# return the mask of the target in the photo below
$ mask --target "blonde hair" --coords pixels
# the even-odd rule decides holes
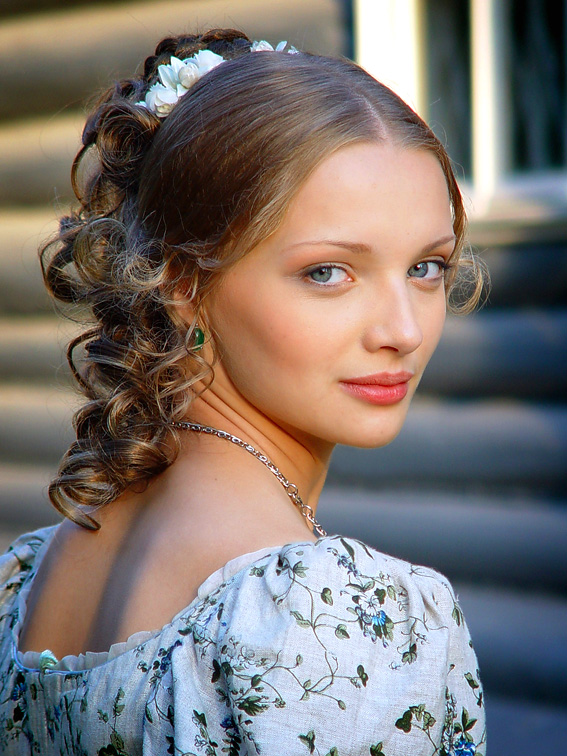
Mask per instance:
[[[178,449],[177,433],[169,423],[186,415],[198,380],[212,378],[211,369],[192,346],[203,298],[232,264],[276,229],[295,193],[317,165],[334,151],[352,143],[393,141],[411,149],[427,149],[436,155],[447,181],[457,242],[446,287],[449,300],[468,270],[469,287],[455,309],[468,310],[479,300],[483,274],[465,242],[466,217],[460,192],[444,147],[420,117],[396,95],[351,61],[310,55],[250,51],[250,39],[237,30],[213,30],[202,35],[173,37],[162,41],[145,64],[143,75],[116,84],[102,95],[89,115],[83,134],[83,146],[74,163],[72,176],[79,210],[61,220],[59,235],[40,252],[45,282],[54,298],[88,307],[93,325],[69,344],[68,359],[77,382],[87,400],[73,418],[77,438],[66,453],[49,491],[52,503],[65,516],[89,529],[99,527],[91,513],[116,499],[132,485],[147,482],[174,462]],[[157,66],[175,56],[183,59],[208,48],[227,60],[198,81],[163,121],[137,103],[156,79]],[[196,316],[188,329],[177,322],[172,304],[181,287]],[[74,360],[74,349],[82,347],[81,360]]]

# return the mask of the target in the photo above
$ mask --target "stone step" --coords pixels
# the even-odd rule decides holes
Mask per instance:
[[[488,753],[495,756],[517,756],[525,751],[526,743],[537,744],[532,751],[538,756],[549,756],[561,754],[564,750],[564,733],[567,729],[567,714],[563,702],[559,702],[555,705],[546,704],[538,701],[492,695],[490,693],[485,697],[489,748]]]
[[[12,18],[26,14],[49,11],[61,11],[61,6],[65,4],[65,0],[2,0],[0,7],[0,18]],[[82,5],[87,5],[94,6],[100,4],[104,4],[106,0],[73,0],[73,8]]]
[[[49,501],[47,493],[48,484],[56,472],[56,466],[51,467],[35,465],[30,460],[27,464],[11,465],[0,463],[0,530],[5,530],[13,533],[25,531],[57,523],[61,518]]]
[[[465,199],[469,221],[469,230],[472,243],[481,250],[496,247],[513,247],[527,245],[540,246],[550,243],[565,245],[567,233],[567,207],[565,201],[565,181],[559,170],[553,179],[548,174],[535,171],[518,177],[523,184],[523,192],[506,195],[506,189],[502,196],[498,195],[489,202],[488,206],[480,199],[480,206],[475,206],[474,188],[465,180],[460,183]],[[511,181],[515,182],[516,176]]]
[[[12,462],[55,465],[74,437],[71,425],[72,411],[79,405],[80,398],[70,391],[54,387],[49,388],[34,386],[32,390],[25,386],[10,384],[5,384],[0,387],[0,460]]]
[[[341,54],[347,41],[341,23],[341,8],[334,0],[277,0],[267,3],[263,0],[242,0],[227,7],[226,0],[164,0],[160,2],[139,2],[107,4],[103,7],[68,9],[65,13],[57,12],[26,16],[3,21],[0,33],[0,120],[44,113],[54,113],[77,104],[101,87],[107,86],[113,79],[131,75],[162,37],[177,31],[222,27],[243,28],[251,37],[273,41],[288,40],[314,52]],[[33,50],[33,56],[22,54],[24,50]]]
[[[513,591],[500,587],[482,587],[457,583],[455,587],[470,630],[478,657],[483,683],[490,695],[502,696],[564,706],[567,696],[567,650],[565,642],[567,623],[567,599],[547,596],[544,585],[539,592]],[[532,752],[539,754],[552,753],[540,750],[539,744]]]
[[[70,373],[65,356],[66,346],[72,335],[76,330],[76,326],[68,321],[50,316],[39,317],[33,316],[27,318],[13,317],[0,317],[0,381],[27,382],[43,385],[47,384],[58,385],[70,382]]]
[[[0,205],[20,206],[25,205],[66,206],[74,197],[71,187],[70,175],[72,162],[80,146],[80,137],[84,121],[83,114],[71,114],[59,115],[50,119],[43,117],[31,120],[11,122],[0,126]]]
[[[512,586],[523,589],[541,589],[567,595],[567,499],[559,500],[539,495],[518,492],[473,494],[461,491],[456,484],[453,489],[439,489],[430,481],[415,490],[405,488],[401,480],[396,487],[365,490],[350,486],[327,485],[321,496],[317,517],[330,533],[342,533],[370,543],[377,549],[410,561],[431,566],[446,574],[451,580]]]
[[[371,487],[404,485],[417,488],[448,485],[459,490],[482,491],[485,487],[528,488],[545,490],[563,496],[567,490],[566,461],[567,457],[567,405],[492,400],[440,401],[423,399],[415,402],[401,433],[393,443],[383,449],[357,449],[339,446],[334,453],[330,471],[330,481]]]
[[[369,450],[340,447],[335,451],[330,472],[330,481],[372,487],[400,484],[411,487],[446,485],[473,491],[489,487],[520,488],[524,486],[564,495],[566,489],[565,462],[567,458],[567,406],[490,401],[437,401],[422,399],[415,400],[403,432],[391,445],[382,449]],[[24,386],[5,384],[0,392],[0,460],[19,462],[31,459],[39,463],[54,464],[73,437],[70,425],[71,411],[81,400],[71,392],[60,389],[35,387],[32,392]]]
[[[560,241],[543,243],[539,242],[498,246],[494,244],[486,249],[479,247],[479,251],[486,262],[490,273],[492,284],[488,300],[488,308],[497,307],[519,307],[524,308],[542,306],[547,308],[567,305],[567,219],[564,224]]]
[[[465,318],[450,317],[447,321],[444,334],[419,388],[419,395],[478,397],[483,396],[524,397],[530,399],[561,399],[567,395],[567,308],[545,311],[526,311],[492,310]],[[52,382],[55,376],[67,380],[68,374],[65,356],[66,345],[72,335],[81,331],[77,325],[59,318],[46,316],[10,317],[0,315],[0,380],[9,381]]]
[[[0,280],[0,313],[21,314],[35,314],[45,312],[53,312],[53,306],[48,296],[43,283],[38,257],[38,247],[57,231],[57,223],[54,212],[44,208],[10,210],[0,209],[0,269],[2,273]]]
[[[567,395],[567,307],[543,310],[490,309],[465,318],[448,318],[443,336],[421,382],[420,391],[445,396],[486,396],[523,397],[534,400],[549,399],[564,399]]]

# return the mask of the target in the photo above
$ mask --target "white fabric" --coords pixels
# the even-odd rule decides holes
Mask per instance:
[[[47,529],[21,538],[0,562],[0,751],[9,754],[30,753],[30,746],[46,756],[63,752],[93,754],[177,754],[213,756],[315,754],[338,756],[478,756],[486,754],[484,716],[476,659],[464,621],[447,580],[435,572],[382,554],[352,539],[333,537],[248,554],[231,561],[204,582],[196,599],[160,631],[138,634],[106,653],[63,658],[54,668],[39,672],[39,654],[17,652],[18,629],[25,610],[26,594],[54,529]]]

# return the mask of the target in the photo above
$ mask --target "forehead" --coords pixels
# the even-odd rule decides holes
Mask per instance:
[[[278,233],[292,235],[317,232],[321,226],[339,232],[353,234],[405,234],[421,230],[424,234],[447,233],[452,229],[451,205],[445,176],[438,160],[431,151],[409,149],[389,143],[361,143],[341,148],[321,162],[300,188],[290,204]]]

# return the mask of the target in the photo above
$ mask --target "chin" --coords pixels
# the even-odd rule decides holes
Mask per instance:
[[[386,438],[383,437],[379,439],[362,439],[355,441],[351,443],[347,443],[343,442],[343,445],[351,446],[357,448],[367,449],[380,448],[385,447],[392,443],[399,434],[399,430],[397,433],[391,435]]]
[[[395,440],[403,428],[403,422],[393,427],[377,427],[375,426],[366,428],[359,426],[355,429],[347,430],[338,437],[332,441],[341,445],[367,449],[385,447]]]

